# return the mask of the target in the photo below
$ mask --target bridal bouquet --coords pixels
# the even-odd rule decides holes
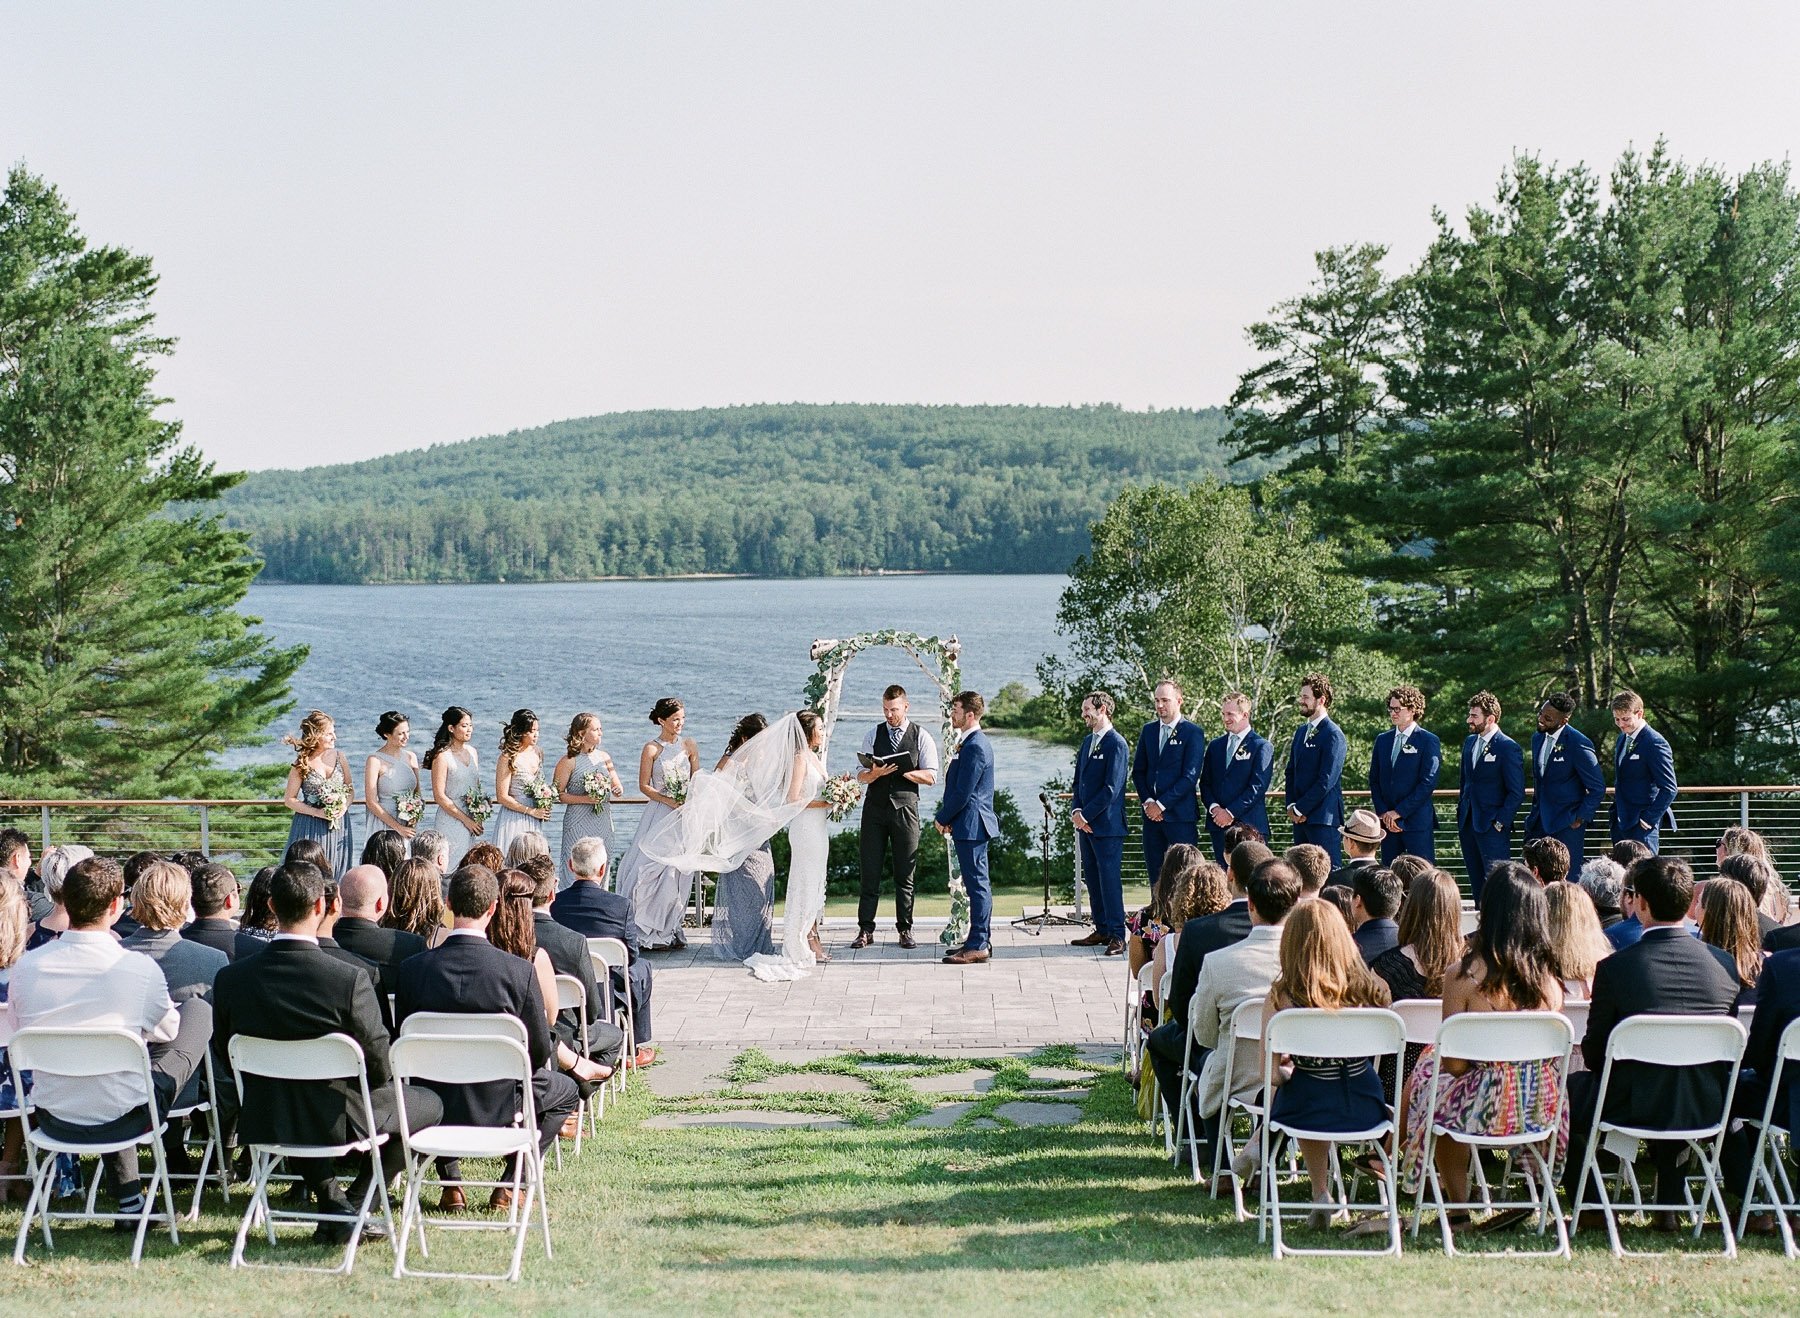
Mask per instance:
[[[863,795],[863,788],[852,774],[846,773],[828,779],[821,788],[821,798],[828,804],[827,821],[834,823],[843,822],[855,808]]]
[[[665,778],[662,791],[678,805],[684,804],[688,797],[690,771],[685,761],[677,761],[675,765],[671,765],[665,772]]]
[[[606,807],[610,802],[612,794],[610,775],[604,771],[596,769],[582,775],[580,786],[583,794],[591,798],[593,809],[597,811]]]
[[[353,795],[350,786],[334,775],[322,783],[319,789],[319,806],[323,811],[328,828],[336,829],[351,805]]]
[[[425,805],[421,792],[415,788],[398,794],[395,799],[394,815],[406,827],[415,827],[423,817]]]
[[[524,794],[536,808],[549,810],[558,802],[558,794],[553,785],[540,778],[536,778],[524,783]]]
[[[462,799],[463,811],[480,829],[494,810],[494,803],[482,793],[481,787],[477,786],[465,793]]]

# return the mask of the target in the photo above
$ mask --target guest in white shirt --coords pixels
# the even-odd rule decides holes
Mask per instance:
[[[8,998],[0,1013],[0,1043],[7,1043],[18,1030],[34,1026],[125,1028],[139,1033],[148,1045],[157,1107],[164,1110],[201,1065],[211,1035],[212,1004],[198,997],[175,1007],[158,963],[142,953],[124,949],[110,931],[123,912],[123,876],[119,865],[108,859],[92,856],[75,865],[63,879],[61,898],[70,926],[60,938],[25,955],[13,971]],[[120,1139],[147,1129],[149,1095],[136,1071],[82,1079],[39,1073],[33,1079],[34,1121],[53,1136],[92,1140]],[[136,1150],[106,1156],[104,1167],[120,1213],[137,1213],[143,1206]]]

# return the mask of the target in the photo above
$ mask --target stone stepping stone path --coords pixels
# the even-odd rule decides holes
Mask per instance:
[[[963,1071],[908,1078],[907,1083],[923,1095],[986,1093],[994,1086],[992,1073],[984,1071]]]
[[[741,1110],[723,1112],[661,1115],[647,1119],[641,1124],[647,1129],[689,1129],[710,1127],[755,1130],[792,1129],[805,1128],[823,1130],[849,1129],[850,1123],[837,1118],[819,1114],[762,1110]]]
[[[908,1127],[938,1129],[950,1127],[976,1105],[971,1102],[962,1102],[942,1105],[907,1122]]]
[[[830,1073],[785,1073],[741,1086],[745,1092],[759,1095],[793,1093],[867,1093],[869,1088],[865,1082],[854,1077]]]

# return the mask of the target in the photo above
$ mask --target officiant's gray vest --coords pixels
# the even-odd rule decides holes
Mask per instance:
[[[893,806],[907,809],[917,813],[920,786],[902,773],[884,775],[868,785],[865,798],[865,810],[871,806],[878,808]],[[878,726],[872,752],[878,756],[905,752],[913,758],[916,768],[919,757],[920,729],[916,722],[909,722],[904,733],[896,740],[890,726],[884,721]]]

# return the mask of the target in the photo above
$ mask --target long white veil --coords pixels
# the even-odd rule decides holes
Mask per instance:
[[[694,774],[684,804],[655,824],[638,840],[641,852],[654,861],[680,869],[725,872],[737,868],[750,853],[788,825],[817,796],[822,774],[795,713],[786,714],[738,748],[721,771]]]

